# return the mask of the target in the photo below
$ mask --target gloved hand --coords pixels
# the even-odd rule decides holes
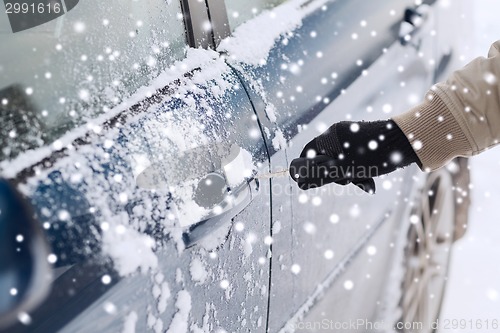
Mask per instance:
[[[328,130],[308,143],[302,151],[300,157],[292,161],[289,168],[292,179],[297,182],[298,186],[303,190],[322,186],[333,182],[342,185],[352,183],[369,193],[375,193],[375,184],[373,177],[386,174],[415,162],[421,164],[409,141],[404,134],[392,120],[384,121],[362,122],[353,122],[345,121],[333,124]]]

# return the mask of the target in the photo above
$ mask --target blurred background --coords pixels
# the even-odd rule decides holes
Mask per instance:
[[[470,212],[470,220],[469,229],[464,238],[456,242],[452,257],[450,272],[450,278],[441,315],[441,319],[491,320],[496,319],[500,321],[500,266],[498,262],[500,255],[500,192],[500,149],[495,148],[471,159],[472,179],[471,184],[472,206]],[[468,52],[465,56],[469,60],[477,56],[486,56],[491,43],[500,39],[500,0],[476,0],[471,2],[471,11],[463,14],[470,17],[470,27],[473,31],[473,37],[471,45],[464,45]],[[442,330],[439,332],[470,332],[470,330]],[[497,332],[499,330],[483,328],[480,332]]]

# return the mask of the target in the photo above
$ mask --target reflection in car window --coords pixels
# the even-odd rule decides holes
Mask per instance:
[[[2,47],[0,54],[0,121],[2,128],[0,135],[0,160],[11,159],[22,151],[47,144],[70,129],[89,120],[98,114],[106,112],[121,102],[175,61],[184,57],[186,48],[185,33],[179,1],[167,2],[163,0],[135,1],[111,0],[103,1],[87,0],[81,2],[64,16],[37,27],[17,33],[12,33],[6,16],[0,19],[0,43]]]
[[[232,31],[238,26],[248,20],[252,18],[260,13],[264,10],[273,8],[286,1],[287,0],[227,0],[226,3],[227,13],[228,11],[229,24]]]

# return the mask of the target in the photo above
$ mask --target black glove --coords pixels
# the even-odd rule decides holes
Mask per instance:
[[[415,162],[422,165],[406,136],[392,120],[364,122],[353,122],[345,121],[333,124],[328,130],[308,143],[301,152],[300,158],[294,159],[290,165],[290,175],[300,188],[304,190],[322,186],[334,182],[341,185],[352,183],[369,193],[375,193],[375,184],[373,177],[386,174]]]

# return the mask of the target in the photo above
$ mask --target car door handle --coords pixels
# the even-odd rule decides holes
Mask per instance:
[[[221,202],[212,209],[212,213],[204,218],[203,220],[193,225],[191,225],[187,231],[183,233],[183,240],[186,248],[193,246],[201,240],[209,235],[223,225],[230,222],[234,217],[244,210],[259,193],[259,182],[257,178],[252,178],[244,182],[234,189],[230,191],[228,196]]]
[[[426,4],[423,4],[415,8],[410,7],[405,10],[404,17],[401,23],[399,33],[399,40],[402,45],[408,45],[419,46],[412,42],[414,35],[416,35],[429,17],[430,6]]]

